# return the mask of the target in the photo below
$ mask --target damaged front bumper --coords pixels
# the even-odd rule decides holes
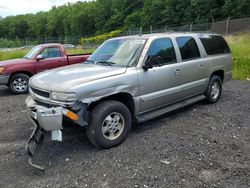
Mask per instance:
[[[81,126],[85,126],[88,123],[84,120],[86,108],[83,107],[85,106],[79,107],[78,113],[75,113],[71,111],[64,107],[59,106],[57,107],[47,107],[39,105],[33,100],[31,96],[29,96],[26,100],[26,104],[29,110],[29,116],[35,128],[28,141],[26,145],[26,150],[29,158],[28,159],[29,164],[33,167],[40,170],[44,170],[44,168],[40,166],[33,163],[32,160],[36,152],[41,145],[43,141],[45,131],[46,132],[51,131],[52,135],[52,140],[58,141],[62,141],[62,134],[61,130],[63,129],[63,119],[66,118],[77,124]]]

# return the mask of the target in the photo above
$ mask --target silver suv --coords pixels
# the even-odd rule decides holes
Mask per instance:
[[[30,117],[36,128],[27,145],[27,151],[32,156],[45,131],[52,131],[52,140],[62,140],[62,131],[65,122],[73,125],[86,126],[88,137],[93,144],[101,148],[110,148],[119,145],[128,135],[133,122],[142,122],[201,100],[205,100],[209,103],[215,103],[220,99],[223,83],[231,79],[232,58],[230,50],[222,36],[216,34],[198,33],[166,33],[162,34],[156,34],[120,37],[108,40],[101,45],[90,57],[85,63],[60,68],[44,72],[34,76],[30,80],[30,95],[26,100],[27,106],[30,110]]]

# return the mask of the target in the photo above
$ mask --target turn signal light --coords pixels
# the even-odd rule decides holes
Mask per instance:
[[[62,111],[65,116],[74,121],[77,121],[79,118],[76,114],[71,111],[67,110],[68,109],[63,109],[63,111]]]

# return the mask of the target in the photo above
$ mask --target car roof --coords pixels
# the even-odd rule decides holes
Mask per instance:
[[[40,47],[46,47],[44,46],[49,47],[60,46],[63,44],[57,43],[48,43],[44,44],[37,45]]]
[[[218,35],[220,34],[205,32],[196,32],[198,33],[190,32],[167,32],[163,33],[159,33],[145,34],[134,35],[126,36],[117,37],[109,40],[120,39],[143,39],[147,40],[145,39],[155,38],[175,36],[175,37],[186,36],[196,36],[213,35]]]

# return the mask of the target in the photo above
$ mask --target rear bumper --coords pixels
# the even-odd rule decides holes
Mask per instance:
[[[0,75],[0,85],[7,85],[9,81],[10,75]]]

